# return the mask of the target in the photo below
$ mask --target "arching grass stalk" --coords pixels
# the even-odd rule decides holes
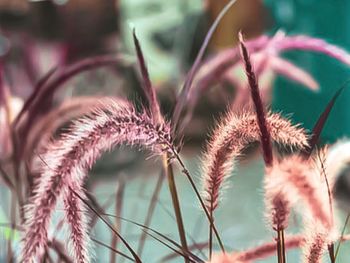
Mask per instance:
[[[141,259],[138,256],[135,252],[131,247],[128,242],[124,239],[114,227],[101,215],[83,198],[76,192],[75,193],[74,189],[70,188],[70,191],[78,198],[92,211],[102,220],[123,243],[127,248],[132,255],[136,263],[142,263]]]
[[[182,169],[182,173],[186,176],[190,183],[190,184],[194,191],[203,209],[210,224],[210,226],[213,230],[218,242],[222,252],[225,252],[225,249],[222,241],[215,225],[208,211],[202,198],[189,172],[185,166],[182,160],[176,151],[173,151],[174,156],[175,158],[178,162]]]
[[[342,239],[343,239],[345,231],[347,227],[350,217],[350,213],[348,213],[348,214],[345,221],[341,234],[338,244],[336,248],[335,255],[335,261],[338,255]]]
[[[168,156],[164,154],[163,159],[163,165],[165,169],[167,178],[168,180],[168,185],[170,192],[174,209],[177,225],[181,243],[182,245],[182,249],[184,250],[184,254],[188,252],[188,250],[186,238],[186,234],[183,222],[182,216],[179,199],[178,197],[176,185],[174,176],[173,167],[169,162],[168,160]],[[185,258],[185,262],[189,262],[187,258]]]
[[[136,35],[135,28],[133,31],[133,38],[136,52],[143,80],[143,84],[142,86],[144,93],[147,98],[149,105],[149,110],[152,116],[157,124],[164,124],[164,119],[160,111],[160,108],[157,99],[155,90],[152,85],[149,75],[148,69],[143,54],[141,46]],[[177,223],[178,229],[179,234],[182,247],[184,254],[188,253],[188,250],[186,238],[186,234],[183,221],[175,180],[173,171],[173,167],[169,161],[171,158],[167,153],[163,153],[162,157],[163,161],[163,168],[165,172],[168,179],[168,185],[171,196]],[[189,262],[187,258],[185,258],[185,262],[188,263]]]

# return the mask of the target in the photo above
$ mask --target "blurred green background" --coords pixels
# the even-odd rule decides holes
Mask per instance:
[[[318,117],[334,94],[345,82],[349,80],[350,74],[350,69],[325,56],[306,52],[290,52],[287,57],[296,62],[313,75],[320,84],[320,91],[317,93],[311,92],[297,85],[279,77],[274,85],[281,87],[274,90],[274,109],[281,110],[285,113],[293,113],[293,118],[296,122],[303,123],[305,127],[311,130]],[[328,0],[316,1],[311,0],[301,1],[292,1],[282,0],[280,1],[265,1],[266,5],[270,10],[275,22],[270,30],[272,32],[280,28],[291,34],[303,34],[324,39],[329,42],[349,50],[350,46],[349,21],[348,11],[350,7],[350,2],[345,0],[327,1]],[[325,141],[333,142],[338,138],[349,136],[350,130],[350,113],[349,109],[350,97],[350,92],[347,88],[336,103],[334,109],[324,130],[322,137]]]
[[[64,64],[89,56],[117,52],[134,56],[134,49],[131,32],[134,26],[141,43],[153,81],[164,109],[170,111],[174,103],[174,94],[178,92],[187,71],[192,64],[209,27],[221,9],[229,1],[223,0],[115,0],[71,0],[39,1],[0,0],[0,56],[9,66],[7,78],[13,86],[13,94],[26,100],[33,89],[31,85],[57,62],[55,53],[64,54]],[[265,33],[272,35],[280,28],[291,34],[303,34],[321,38],[350,51],[349,13],[350,1],[342,0],[264,0],[239,0],[222,21],[209,46],[208,57],[223,49],[236,45],[238,31],[242,28],[248,39]],[[242,164],[229,182],[233,187],[228,189],[221,208],[217,211],[216,220],[226,245],[235,250],[247,248],[273,238],[274,234],[265,227],[261,180],[263,173],[263,164],[260,157],[250,155],[250,159]],[[350,69],[323,55],[297,51],[283,55],[312,74],[320,84],[320,92],[314,93],[279,76],[274,84],[272,108],[292,117],[293,121],[301,123],[310,130],[320,114],[337,89],[350,77]],[[113,163],[118,158],[104,159],[95,168],[91,184],[101,204],[116,193],[117,185],[114,178],[121,179],[120,173],[133,174],[134,179],[127,183],[122,216],[142,223],[158,174],[158,166],[153,163],[145,168],[140,159],[136,159],[137,169],[121,168],[108,170],[105,163]],[[111,72],[99,71],[68,84],[77,87],[68,89],[60,98],[76,95],[95,94],[112,95],[127,94],[136,101],[141,100],[137,94],[139,86],[136,70],[127,68],[110,78]],[[198,132],[201,136],[199,143],[193,139],[195,146],[184,153],[192,174],[200,176],[200,167],[198,158],[203,142],[216,114],[225,110],[227,105],[222,100],[210,101],[211,97],[218,98],[214,93],[203,95],[198,113],[205,124],[189,132]],[[184,177],[177,171],[180,196],[186,228],[195,240],[205,242],[207,235],[205,220]],[[322,137],[326,141],[333,141],[350,134],[350,112],[348,108],[350,101],[350,91],[345,90],[337,102]],[[158,206],[151,226],[176,239],[177,233],[169,193],[164,186],[159,200],[164,204]],[[155,262],[171,252],[150,237],[144,254],[145,262]],[[122,223],[122,233],[135,247],[141,231],[131,224]],[[110,232],[101,222],[92,234],[106,243],[110,244]],[[98,248],[96,262],[109,262],[109,250]],[[26,67],[27,52],[34,55],[35,66]],[[288,262],[300,262],[295,251],[288,254]],[[339,262],[349,262],[349,252],[340,254]],[[0,188],[1,200],[8,198],[7,192]],[[296,231],[300,226],[292,224],[291,231]],[[108,211],[114,214],[115,208],[112,204]],[[262,262],[276,262],[275,257]],[[173,262],[183,262],[178,258]]]

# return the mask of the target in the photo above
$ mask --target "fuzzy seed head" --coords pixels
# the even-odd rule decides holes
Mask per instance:
[[[260,133],[255,114],[250,112],[247,112],[240,115],[228,114],[213,132],[212,139],[210,140],[202,161],[203,167],[202,179],[203,187],[203,194],[209,211],[213,211],[218,206],[220,189],[227,178],[232,172],[235,162],[242,152],[247,146],[260,140]],[[283,118],[278,114],[273,114],[269,113],[267,116],[267,125],[273,141],[279,144],[294,148],[303,149],[307,144],[307,137],[303,129],[292,125],[289,120]]]
[[[23,240],[22,258],[24,262],[32,262],[47,246],[47,231],[51,216],[59,197],[63,194],[63,198],[68,209],[66,217],[71,226],[73,242],[83,239],[87,240],[81,244],[88,244],[88,238],[86,224],[86,220],[83,215],[75,210],[79,206],[79,201],[70,194],[70,188],[79,192],[79,187],[83,186],[88,171],[103,153],[120,144],[137,145],[149,149],[152,154],[157,155],[165,153],[172,158],[174,150],[170,133],[170,127],[166,124],[158,124],[145,112],[138,113],[129,103],[119,103],[111,99],[103,99],[93,111],[83,118],[75,122],[70,132],[64,135],[58,140],[49,145],[46,152],[39,156],[38,165],[39,178],[36,182],[30,202],[26,209],[27,220]],[[86,260],[90,258],[87,247],[76,243],[73,247],[74,257]],[[82,225],[76,226],[73,217],[78,217]]]

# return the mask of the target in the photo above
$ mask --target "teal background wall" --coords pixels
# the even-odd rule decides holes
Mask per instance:
[[[350,68],[343,65],[333,59],[326,56],[314,53],[297,51],[298,52],[289,52],[285,56],[307,71],[311,73],[320,84],[320,91],[317,93],[307,90],[303,87],[279,77],[275,83],[273,106],[274,110],[281,111],[285,114],[293,113],[292,116],[293,121],[303,123],[306,128],[311,129],[320,114],[337,89],[347,80],[350,79]],[[273,33],[278,29],[283,29],[289,34],[304,34],[315,37],[321,38],[329,42],[341,46],[350,52],[350,1],[346,0],[280,0],[276,1],[268,0],[265,3],[269,9],[274,20],[273,28],[269,32]],[[334,141],[338,138],[346,136],[350,136],[350,86],[344,92],[338,100],[332,112],[322,135],[323,141]]]

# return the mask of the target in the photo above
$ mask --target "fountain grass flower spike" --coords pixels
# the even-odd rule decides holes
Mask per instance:
[[[104,152],[109,150],[116,145],[125,144],[140,146],[148,149],[153,155],[160,155],[166,152],[171,157],[174,151],[170,134],[170,128],[167,124],[159,125],[145,112],[137,112],[132,105],[124,101],[119,101],[107,99],[100,102],[98,106],[89,114],[76,122],[69,133],[65,134],[58,140],[52,143],[44,154],[40,155],[41,164],[38,169],[40,176],[36,182],[30,202],[26,209],[26,226],[23,241],[22,258],[23,262],[31,262],[41,254],[47,245],[48,238],[47,234],[50,219],[58,199],[62,196],[67,207],[67,219],[71,226],[71,231],[73,246],[73,256],[80,262],[88,262],[90,258],[87,247],[90,241],[85,228],[87,220],[82,212],[82,205],[77,199],[72,197],[69,188],[78,190],[82,187],[88,171],[100,156]],[[72,221],[73,215],[81,215]]]

